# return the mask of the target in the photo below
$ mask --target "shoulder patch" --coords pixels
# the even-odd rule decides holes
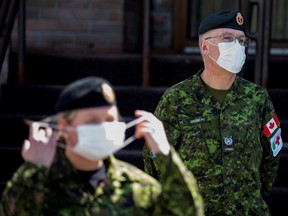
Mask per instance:
[[[280,123],[276,115],[275,115],[267,122],[269,123],[265,123],[267,124],[263,126],[264,133],[266,137],[270,137],[273,133],[280,125]]]
[[[273,153],[273,156],[276,157],[282,148],[283,146],[283,141],[281,135],[281,128],[279,128],[275,134],[275,136],[274,134],[270,140],[271,149]]]

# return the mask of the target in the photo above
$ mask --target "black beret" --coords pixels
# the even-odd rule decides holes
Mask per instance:
[[[95,107],[104,106],[115,105],[116,101],[115,94],[109,82],[102,78],[94,76],[90,76],[75,81],[66,86],[62,91],[59,96],[55,106],[55,111],[58,112],[73,110],[78,109]]]
[[[224,11],[213,14],[203,19],[199,26],[198,31],[198,35],[202,34],[212,29],[221,28],[229,28],[243,31],[246,35],[246,21],[243,15],[237,10],[233,10],[235,11]]]

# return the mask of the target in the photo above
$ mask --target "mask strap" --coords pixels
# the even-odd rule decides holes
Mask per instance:
[[[73,148],[73,147],[65,145],[67,144],[57,142],[56,146],[62,149],[72,150]]]
[[[217,63],[217,60],[216,60],[209,55],[208,56],[209,58],[213,60],[213,61]]]
[[[130,128],[138,124],[144,120],[144,117],[140,117],[136,119],[131,121],[130,122],[126,124],[126,129]],[[128,139],[124,141],[124,146],[128,145],[129,144],[135,140],[137,139],[135,135],[132,136],[128,138]]]
[[[210,44],[214,46],[217,46],[218,48],[218,45],[211,42],[207,39],[205,40]]]
[[[127,129],[134,126],[138,124],[144,120],[144,117],[139,117],[141,118],[138,118],[134,120],[133,120],[126,124],[126,129]]]
[[[75,129],[71,127],[68,127],[60,126],[56,124],[46,123],[47,122],[34,121],[26,119],[26,120],[23,121],[29,126],[33,123],[35,122],[36,123],[41,127],[44,128],[51,128],[55,130],[58,130],[66,128],[66,130],[75,131]]]
[[[206,40],[208,43],[214,46],[217,46],[218,48],[218,45],[213,43],[208,40]],[[217,60],[216,60],[209,55],[207,56],[215,62],[217,62]]]
[[[64,149],[69,149],[69,147],[62,143],[57,143],[57,147]]]
[[[55,124],[51,124],[43,122],[37,122],[35,123],[39,124],[40,127],[43,127],[48,128],[49,127],[53,129],[57,130],[61,129],[61,127]]]
[[[128,139],[124,141],[124,146],[125,146],[131,143],[135,140],[137,139],[135,135],[132,136],[128,138]]]

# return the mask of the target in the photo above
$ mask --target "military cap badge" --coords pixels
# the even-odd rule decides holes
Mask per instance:
[[[237,24],[242,26],[244,22],[244,19],[240,12],[238,12],[236,16],[236,20]]]
[[[110,103],[114,102],[115,100],[115,96],[114,92],[110,86],[111,85],[106,84],[108,83],[103,83],[101,87],[102,89],[103,96],[107,102],[108,101]]]

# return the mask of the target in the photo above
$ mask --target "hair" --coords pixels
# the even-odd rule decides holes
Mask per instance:
[[[61,117],[65,119],[70,123],[71,123],[75,116],[77,111],[75,110],[69,110],[71,111],[66,111],[59,113],[59,117]]]
[[[67,120],[68,123],[71,123],[74,118],[76,114],[77,110],[68,110],[70,111],[66,111],[59,113],[58,117],[61,117]],[[123,119],[121,115],[120,114],[118,107],[117,105],[116,107],[117,113],[117,117],[118,119],[116,120],[120,120]]]

